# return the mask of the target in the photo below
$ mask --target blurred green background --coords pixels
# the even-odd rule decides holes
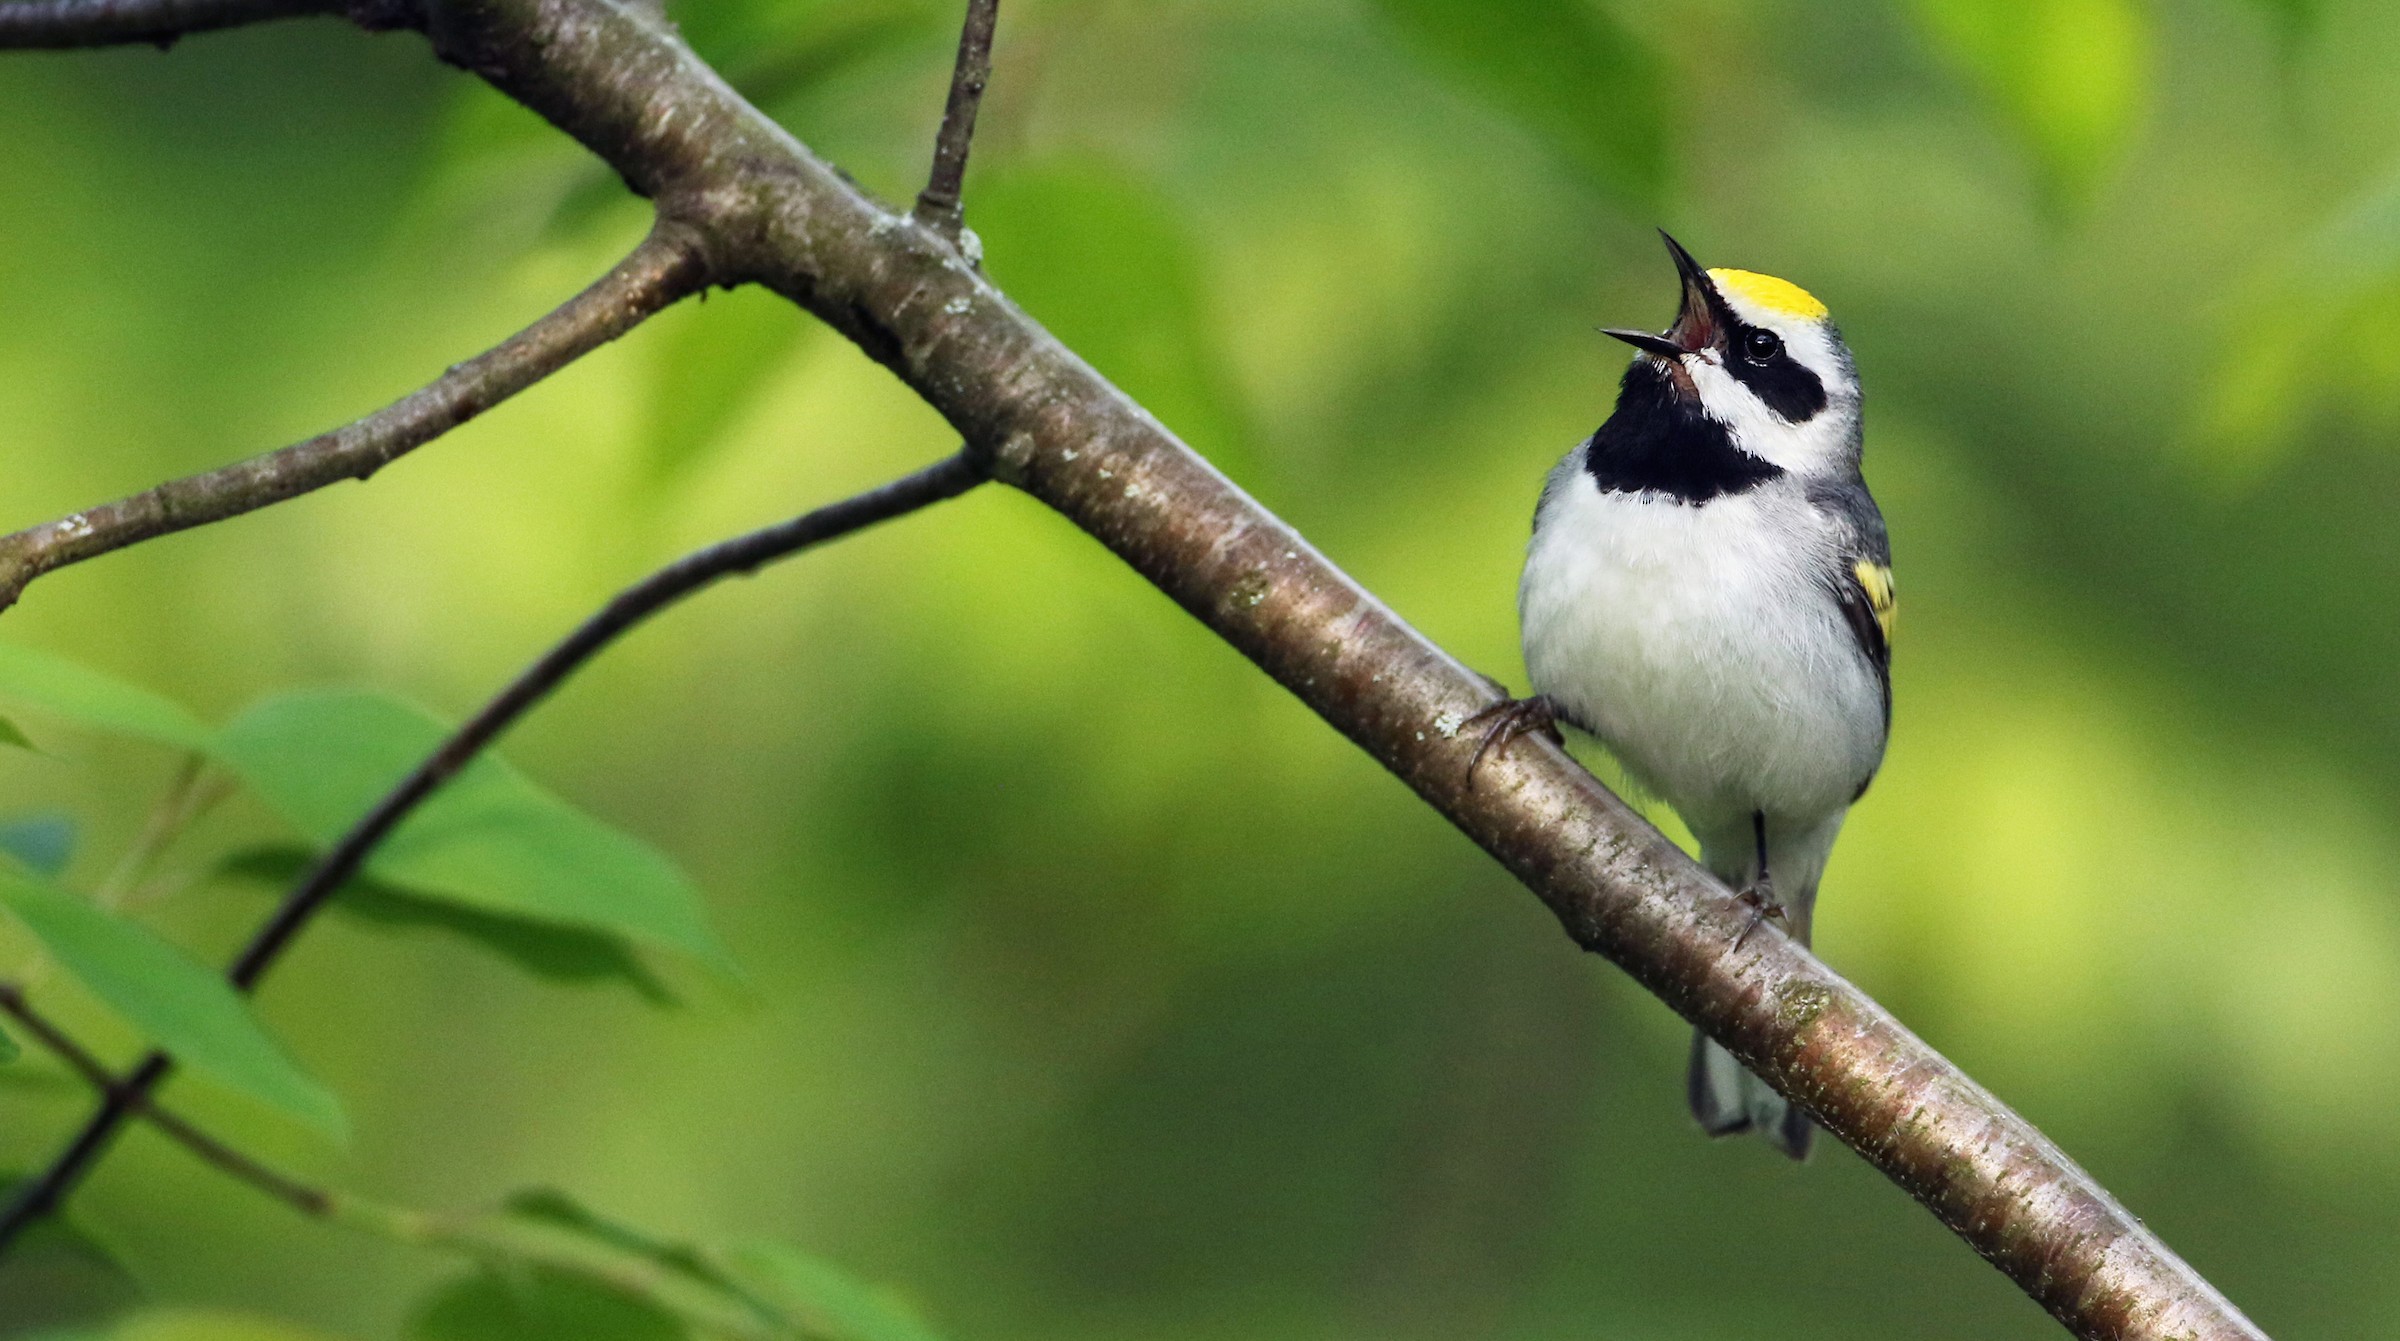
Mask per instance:
[[[1512,588],[1540,473],[1605,415],[1625,356],[1595,325],[1662,325],[1675,304],[1662,223],[1707,262],[1789,275],[1832,305],[1868,385],[1868,475],[1890,520],[1903,598],[1894,749],[1827,876],[1820,952],[2047,1131],[2279,1338],[2383,1335],[2400,1320],[2400,548],[2390,520],[2400,477],[2400,8],[2370,0],[1504,0],[1009,0],[967,200],[996,281],[1398,610],[1470,661],[1519,684]],[[416,1207],[467,1208],[545,1183],[670,1238],[785,1240],[893,1286],[950,1339],[2039,1337],[2056,1327],[1900,1193],[1838,1146],[1806,1166],[1692,1132],[1679,1095],[1685,1030],[1374,766],[1065,523],[997,487],[698,600],[614,652],[508,742],[520,767],[683,862],[748,974],[734,987],[660,956],[675,1008],[610,982],[560,987],[442,934],[336,918],[313,932],[263,994],[263,1017],[350,1109],[347,1150],[198,1081],[171,1090],[177,1104],[308,1176]],[[24,525],[321,430],[393,398],[564,299],[638,237],[646,211],[576,148],[404,37],[312,21],[123,52],[0,58],[0,524]],[[55,650],[174,696],[213,720],[296,685],[371,685],[458,717],[618,585],[682,549],[884,479],[948,449],[946,427],[876,365],[777,300],[740,292],[685,306],[375,479],[48,577],[0,623],[0,639]],[[457,1339],[424,1303],[461,1261],[307,1222],[137,1131],[75,1204],[150,1304],[115,1334]],[[738,87],[888,200],[914,192],[946,78],[958,7],[929,0],[685,0],[671,12]],[[177,766],[169,754],[24,714],[39,751],[0,757],[0,815],[71,813],[84,835],[68,878],[98,881]],[[0,1070],[0,1168],[44,1161],[88,1101],[33,1056]],[[0,1279],[0,1330],[97,1317],[131,1288],[99,1268]],[[212,960],[266,907],[257,888],[214,883],[157,910],[151,922]],[[184,868],[281,831],[237,799],[169,854]],[[137,1040],[55,977],[40,998],[119,1057]]]

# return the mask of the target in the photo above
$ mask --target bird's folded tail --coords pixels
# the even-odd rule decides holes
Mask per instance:
[[[1757,818],[1702,837],[1704,864],[1731,889],[1748,890],[1757,886],[1761,858],[1768,860],[1782,928],[1804,947],[1810,942],[1818,884],[1844,813],[1838,812],[1812,826],[1788,830]],[[1687,1101],[1700,1127],[1713,1138],[1753,1130],[1795,1161],[1807,1158],[1816,1125],[1715,1042],[1695,1031],[1687,1078]]]
[[[1793,1160],[1807,1159],[1815,1128],[1811,1120],[1744,1067],[1731,1053],[1695,1029],[1687,1077],[1687,1097],[1692,1113],[1704,1131],[1713,1138],[1754,1130]]]

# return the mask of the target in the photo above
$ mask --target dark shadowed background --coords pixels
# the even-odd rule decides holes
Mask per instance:
[[[1818,949],[2058,1140],[2278,1338],[2380,1335],[2400,1317],[2400,547],[2390,520],[2400,477],[2400,8],[2365,0],[1693,0],[1009,0],[966,205],[997,283],[1396,608],[1473,663],[1520,685],[1512,588],[1540,473],[1604,416],[1627,353],[1594,327],[1665,324],[1676,299],[1657,224],[1704,260],[1790,276],[1832,306],[1868,386],[1868,476],[1890,520],[1902,598],[1893,752],[1827,876]],[[2055,1326],[1897,1191],[1839,1147],[1796,1169],[1754,1142],[1705,1143],[1682,1112],[1683,1024],[1563,937],[1539,905],[1384,774],[1080,534],[1024,498],[993,488],[695,602],[613,653],[507,744],[519,767],[682,862],[747,974],[738,986],[659,954],[667,1008],[618,981],[550,982],[439,931],[348,917],[316,929],[263,996],[262,1015],[350,1111],[347,1150],[198,1080],[174,1102],[309,1177],[420,1207],[469,1207],[542,1184],[669,1237],[785,1240],[893,1287],[953,1341],[1407,1338],[2046,1338]],[[317,431],[398,395],[562,300],[638,237],[647,212],[585,154],[409,38],[311,21],[105,54],[0,57],[0,525],[20,526]],[[741,292],[689,305],[375,479],[45,578],[0,629],[226,718],[260,696],[308,685],[369,685],[456,718],[614,588],[681,549],[870,484],[947,450],[946,427],[875,364],[777,299]],[[67,1270],[0,1280],[0,1336],[44,1319],[122,1338],[467,1337],[427,1311],[459,1260],[307,1222],[137,1131],[75,1204],[150,1303]],[[957,5],[933,0],[687,0],[670,12],[738,87],[888,200],[918,186],[955,39]],[[36,752],[0,756],[0,818],[74,817],[73,884],[102,878],[177,761],[25,711]],[[31,1056],[0,1069],[0,1167],[43,1161],[89,1101]],[[151,923],[213,960],[267,907],[261,887],[219,880],[155,908]],[[282,831],[237,798],[170,854],[185,869]],[[55,976],[43,999],[119,1058],[136,1036]]]

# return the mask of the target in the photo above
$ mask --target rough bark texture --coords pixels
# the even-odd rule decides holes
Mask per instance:
[[[945,414],[1002,478],[1049,504],[1100,540],[1398,775],[1541,896],[1577,943],[1607,957],[1712,1034],[1920,1200],[2075,1332],[2095,1338],[2232,1338],[2262,1334],[2038,1132],[1785,936],[1762,931],[1731,951],[1749,911],[1558,749],[1528,738],[1463,786],[1471,744],[1455,727],[1495,696],[1485,681],[1423,638],[1023,314],[934,233],[865,196],[743,101],[647,13],[599,0],[473,0],[445,8],[430,30],[442,56],[482,75],[581,141],[705,236],[719,278],[765,282],[842,330]]]
[[[1423,638],[1018,310],[936,231],[870,199],[742,100],[687,49],[655,11],[626,0],[397,0],[363,23],[421,28],[441,56],[525,103],[606,160],[694,243],[706,283],[763,282],[841,330],[950,418],[983,468],[1048,504],[1096,537],[1397,775],[1542,897],[1577,944],[1604,955],[1716,1038],[1924,1204],[2078,1335],[2095,1338],[2255,1339],[2263,1334],[2039,1133],[1776,929],[1762,928],[1736,947],[1750,912],[1553,745],[1526,737],[1464,785],[1473,743],[1456,728],[1496,696],[1490,685]]]

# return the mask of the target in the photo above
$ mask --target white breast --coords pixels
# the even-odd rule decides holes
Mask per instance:
[[[1795,824],[1834,813],[1845,807],[1881,757],[1884,730],[1880,688],[1821,575],[1836,569],[1833,529],[1789,478],[1695,506],[1654,494],[1601,493],[1577,454],[1561,465],[1543,502],[1519,592],[1525,654],[1533,685],[1599,737],[1638,780],[1672,804],[1696,830],[1746,824],[1753,809]]]

